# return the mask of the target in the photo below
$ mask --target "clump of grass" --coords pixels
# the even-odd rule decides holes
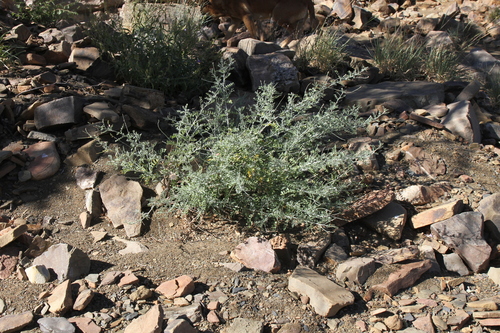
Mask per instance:
[[[487,17],[489,22],[495,22],[499,20],[500,20],[500,7],[490,7],[490,9],[488,12],[488,17]]]
[[[458,52],[448,47],[439,46],[435,47],[429,48],[422,55],[422,71],[427,80],[433,80],[439,82],[449,81],[460,77],[461,73],[459,65],[462,58],[462,55]]]
[[[136,4],[133,11],[133,17],[131,28],[125,29],[119,22],[113,21],[108,24],[101,22],[95,22],[91,24],[90,29],[93,39],[103,52],[111,61],[119,78],[133,84],[163,91],[170,95],[182,93],[191,97],[200,94],[210,87],[208,81],[210,70],[219,57],[219,53],[207,42],[200,41],[198,35],[205,19],[194,6],[178,4],[156,4],[152,6],[141,4]]]
[[[491,101],[492,105],[496,107],[500,107],[500,71],[498,71],[498,67],[494,67],[495,71],[492,70],[486,77],[486,83],[485,85],[486,91]]]
[[[32,4],[28,6],[26,5],[24,0],[16,1],[18,11],[12,14],[21,21],[27,23],[34,23],[49,27],[53,27],[58,21],[74,17],[77,13],[71,9],[74,7],[69,3],[63,4],[59,1],[53,0],[33,0]]]
[[[307,72],[312,74],[323,73],[330,73],[335,72],[338,67],[343,63],[347,41],[343,39],[342,34],[333,29],[324,29],[318,31],[318,33],[302,40],[298,45],[295,59],[294,60],[295,64],[300,71]]]
[[[308,90],[302,98],[292,94],[277,104],[277,90],[271,85],[264,86],[257,92],[254,104],[245,106],[232,102],[233,86],[227,80],[231,64],[225,63],[214,77],[213,87],[202,102],[199,110],[184,109],[175,121],[176,133],[167,143],[172,149],[168,154],[161,156],[164,152],[152,148],[142,147],[146,152],[139,154],[147,158],[142,163],[156,168],[134,168],[144,174],[143,179],[169,182],[168,190],[162,197],[151,202],[154,207],[163,207],[171,211],[180,212],[194,219],[200,219],[206,214],[214,214],[264,229],[284,229],[298,225],[330,225],[332,214],[346,203],[353,188],[360,185],[346,180],[354,168],[355,161],[363,157],[353,152],[329,148],[332,141],[338,140],[339,135],[356,133],[357,128],[367,126],[367,121],[357,117],[358,110],[354,108],[341,109],[337,100],[327,104],[319,104],[325,89],[324,85],[318,85]],[[120,151],[118,164],[131,166],[126,160],[138,160],[136,149]],[[126,141],[133,146],[136,142],[125,137]]]
[[[415,79],[420,73],[421,60],[425,49],[424,44],[413,40],[405,40],[401,33],[394,33],[383,39],[376,42],[372,56],[381,72],[393,79]]]

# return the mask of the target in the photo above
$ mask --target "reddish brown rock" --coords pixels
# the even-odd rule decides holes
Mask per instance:
[[[148,312],[141,316],[135,319],[128,325],[124,331],[124,333],[135,333],[139,332],[144,333],[159,333],[162,331],[163,315],[163,308],[159,305],[154,305]]]
[[[91,302],[94,295],[93,291],[89,289],[86,289],[79,293],[74,303],[73,308],[73,309],[77,311],[81,311],[86,308],[89,303]]]
[[[13,227],[8,227],[2,230],[0,230],[0,248],[2,248],[16,239],[28,230],[28,226],[25,224],[21,224],[23,225],[16,226],[12,228]]]
[[[492,318],[488,319],[480,320],[479,323],[482,326],[490,327],[493,326],[500,326],[500,318]]]
[[[251,237],[238,245],[231,254],[231,256],[234,260],[239,262],[248,268],[273,273],[278,272],[281,266],[276,253],[273,249],[269,241],[265,239],[257,237]]]
[[[193,280],[190,276],[184,275],[175,279],[164,282],[157,287],[156,291],[162,294],[169,299],[173,299],[177,297],[181,297],[189,294],[194,291],[195,286]]]
[[[72,323],[78,327],[83,333],[101,333],[102,329],[102,328],[97,325],[96,324],[92,319],[84,317],[73,317],[75,318],[70,318],[67,320],[71,323]]]
[[[347,209],[343,212],[334,217],[332,222],[338,226],[342,226],[350,222],[357,220],[374,213],[380,210],[386,206],[395,199],[395,193],[390,190],[380,190],[378,191],[374,191],[367,194],[357,201],[352,204],[350,208]]]
[[[375,285],[371,287],[365,299],[371,299],[371,292],[376,291],[383,293],[392,297],[394,295],[401,289],[409,287],[413,285],[420,277],[424,273],[431,268],[432,264],[430,260],[425,260],[418,262],[402,265],[400,269],[394,273],[390,274],[387,280],[380,284]]]
[[[482,271],[488,267],[489,260],[492,249],[483,238],[483,215],[478,212],[465,212],[454,216],[444,221],[432,224],[430,228],[432,233],[436,238],[441,239],[461,257],[473,272],[477,273]]]
[[[140,283],[139,282],[139,280],[137,276],[134,275],[132,271],[128,270],[123,273],[124,275],[120,280],[118,284],[118,286],[132,285]]]
[[[62,315],[72,307],[73,303],[71,296],[71,287],[70,280],[66,280],[59,285],[52,291],[50,296],[48,297],[47,302],[50,306],[49,311],[54,314],[58,315]]]
[[[55,142],[41,142],[34,144],[23,151],[28,154],[31,160],[28,170],[31,174],[33,180],[42,180],[52,176],[59,170],[60,164],[60,158],[56,148]]]
[[[431,316],[430,312],[427,316],[417,318],[414,322],[413,320],[413,326],[418,329],[427,333],[435,333],[435,331],[431,317]]]
[[[27,311],[20,314],[16,314],[0,317],[0,332],[10,333],[11,332],[17,332],[32,322],[34,317],[32,311]]]
[[[462,211],[463,205],[462,200],[456,200],[451,202],[429,209],[418,214],[413,216],[411,221],[414,229],[420,228],[438,222],[445,220],[449,218]]]

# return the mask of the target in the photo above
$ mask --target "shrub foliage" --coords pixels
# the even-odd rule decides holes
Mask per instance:
[[[340,207],[356,184],[346,181],[346,177],[353,171],[355,159],[360,157],[351,152],[334,148],[330,143],[342,134],[354,133],[360,126],[365,126],[367,121],[356,117],[357,109],[353,108],[340,109],[337,100],[327,104],[319,104],[325,87],[319,85],[310,88],[303,97],[292,95],[280,101],[273,85],[264,86],[258,91],[253,105],[245,107],[232,98],[232,86],[227,80],[230,65],[224,64],[215,78],[212,88],[198,110],[184,109],[175,123],[177,132],[168,143],[172,148],[169,154],[153,148],[140,147],[150,151],[138,154],[145,157],[150,156],[150,161],[138,159],[137,149],[125,149],[115,155],[114,163],[142,173],[142,177],[147,180],[167,179],[170,183],[165,195],[151,203],[154,207],[163,207],[200,219],[206,214],[216,214],[262,228],[278,228],[282,229],[300,224],[329,224],[332,212]],[[130,146],[138,146],[132,135],[124,135]],[[149,167],[132,167],[132,160],[139,161]]]

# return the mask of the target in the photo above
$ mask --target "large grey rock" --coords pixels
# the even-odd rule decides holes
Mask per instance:
[[[44,317],[46,318],[41,318],[36,322],[39,324],[40,330],[44,333],[74,333],[76,330],[75,326],[69,322],[67,318],[61,317],[54,318]]]
[[[486,197],[480,201],[477,210],[483,214],[485,226],[489,233],[498,240],[500,240],[500,192],[498,192]]]
[[[37,129],[43,131],[62,128],[60,127],[69,127],[79,122],[82,116],[83,110],[83,101],[80,97],[70,96],[57,99],[43,104],[37,107],[34,111],[34,115],[35,125]]]
[[[113,175],[99,186],[102,201],[107,210],[107,214],[115,228],[123,226],[128,237],[135,237],[140,235],[142,221],[141,212],[141,203],[143,192],[141,185],[137,182],[133,181],[128,181],[123,175]]]
[[[454,216],[444,221],[433,224],[430,228],[432,234],[439,239],[441,239],[449,246],[462,258],[472,271],[476,273],[482,271],[488,267],[489,260],[491,252],[491,248],[483,238],[483,215],[478,212],[465,212]]]
[[[279,53],[271,53],[273,54],[255,55],[249,56],[247,59],[247,68],[249,69],[252,86],[252,90],[255,91],[261,86],[267,84],[271,84],[275,85],[277,90],[281,92],[298,92],[300,88],[300,84],[298,80],[298,71],[290,59],[286,55]]]
[[[445,267],[448,271],[457,273],[462,276],[469,275],[469,270],[458,254],[454,253],[449,253],[451,254],[443,254],[443,262]]]
[[[0,318],[0,332],[5,333],[17,332],[32,322],[34,317],[32,311],[27,311],[20,314],[7,315]]]
[[[445,117],[442,122],[445,127],[453,133],[460,136],[470,143],[481,143],[481,133],[479,123],[470,101],[460,101],[448,105],[449,112]]]
[[[404,99],[412,108],[422,108],[429,105],[442,103],[444,100],[444,88],[442,84],[422,81],[408,82],[397,82],[388,81],[376,84],[368,84],[354,87],[347,89],[345,100],[348,105],[358,105],[365,111],[385,102],[396,99]]]
[[[326,317],[332,317],[341,309],[346,306],[353,304],[355,299],[353,294],[346,289],[339,286],[332,281],[309,268],[302,266],[298,266],[289,278],[288,287],[289,290],[298,294],[308,296],[311,304],[317,314]]]
[[[398,240],[401,238],[404,226],[405,226],[407,218],[407,212],[405,208],[399,204],[395,202],[391,202],[386,206],[379,211],[364,218],[362,220],[364,224],[375,230],[379,233],[385,235],[390,238],[394,240]]]
[[[61,243],[52,246],[45,252],[33,261],[33,266],[42,265],[51,270],[56,274],[59,281],[63,281],[67,279],[75,280],[88,274],[90,270],[90,259],[86,253],[79,249],[67,244]]]

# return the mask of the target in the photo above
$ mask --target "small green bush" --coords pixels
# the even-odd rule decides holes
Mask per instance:
[[[59,21],[65,19],[69,19],[75,16],[77,14],[74,10],[73,12],[71,3],[61,4],[60,1],[52,0],[34,0],[31,6],[27,6],[24,0],[16,1],[18,11],[13,15],[22,22],[29,23],[34,22],[34,23],[49,27],[53,27]]]
[[[379,68],[381,72],[393,79],[415,79],[420,72],[422,56],[425,51],[425,48],[422,43],[416,41],[406,40],[401,33],[394,33],[388,37],[375,42],[374,50],[372,55],[374,60]]]
[[[193,96],[208,90],[210,70],[217,61],[220,55],[209,43],[200,41],[198,34],[203,24],[205,17],[200,14],[198,9],[190,5],[142,4],[137,3],[134,8],[132,26],[126,30],[119,22],[113,21],[108,24],[101,22],[93,22],[90,26],[91,36],[101,50],[111,61],[119,78],[127,82],[141,86],[160,90],[172,95],[182,93]]]
[[[318,104],[326,87],[318,85],[310,88],[303,97],[291,95],[277,104],[277,92],[272,85],[263,86],[257,93],[255,104],[244,107],[232,98],[233,86],[226,81],[230,65],[226,64],[216,76],[213,87],[202,102],[199,110],[184,109],[175,123],[177,132],[167,144],[172,148],[169,154],[162,157],[163,151],[148,146],[123,150],[116,154],[118,165],[141,172],[146,180],[169,180],[169,190],[163,197],[152,202],[153,207],[165,207],[171,211],[180,212],[193,218],[201,218],[206,214],[214,214],[262,228],[283,229],[300,224],[310,225],[315,224],[328,225],[334,212],[346,202],[352,189],[360,184],[354,184],[346,179],[353,170],[356,159],[363,158],[350,151],[338,150],[327,145],[343,134],[355,133],[358,128],[366,125],[367,121],[357,117],[358,110],[354,108],[339,109],[338,100],[325,105]],[[133,137],[125,139],[132,146],[138,146],[138,141]],[[132,165],[138,161],[146,167]]]
[[[316,35],[312,35],[301,40],[298,45],[295,59],[294,60],[296,66],[300,71],[312,74],[325,73],[332,73],[336,71],[338,67],[342,64],[347,44],[347,41],[342,39],[343,35],[336,30],[330,29],[321,29]]]

